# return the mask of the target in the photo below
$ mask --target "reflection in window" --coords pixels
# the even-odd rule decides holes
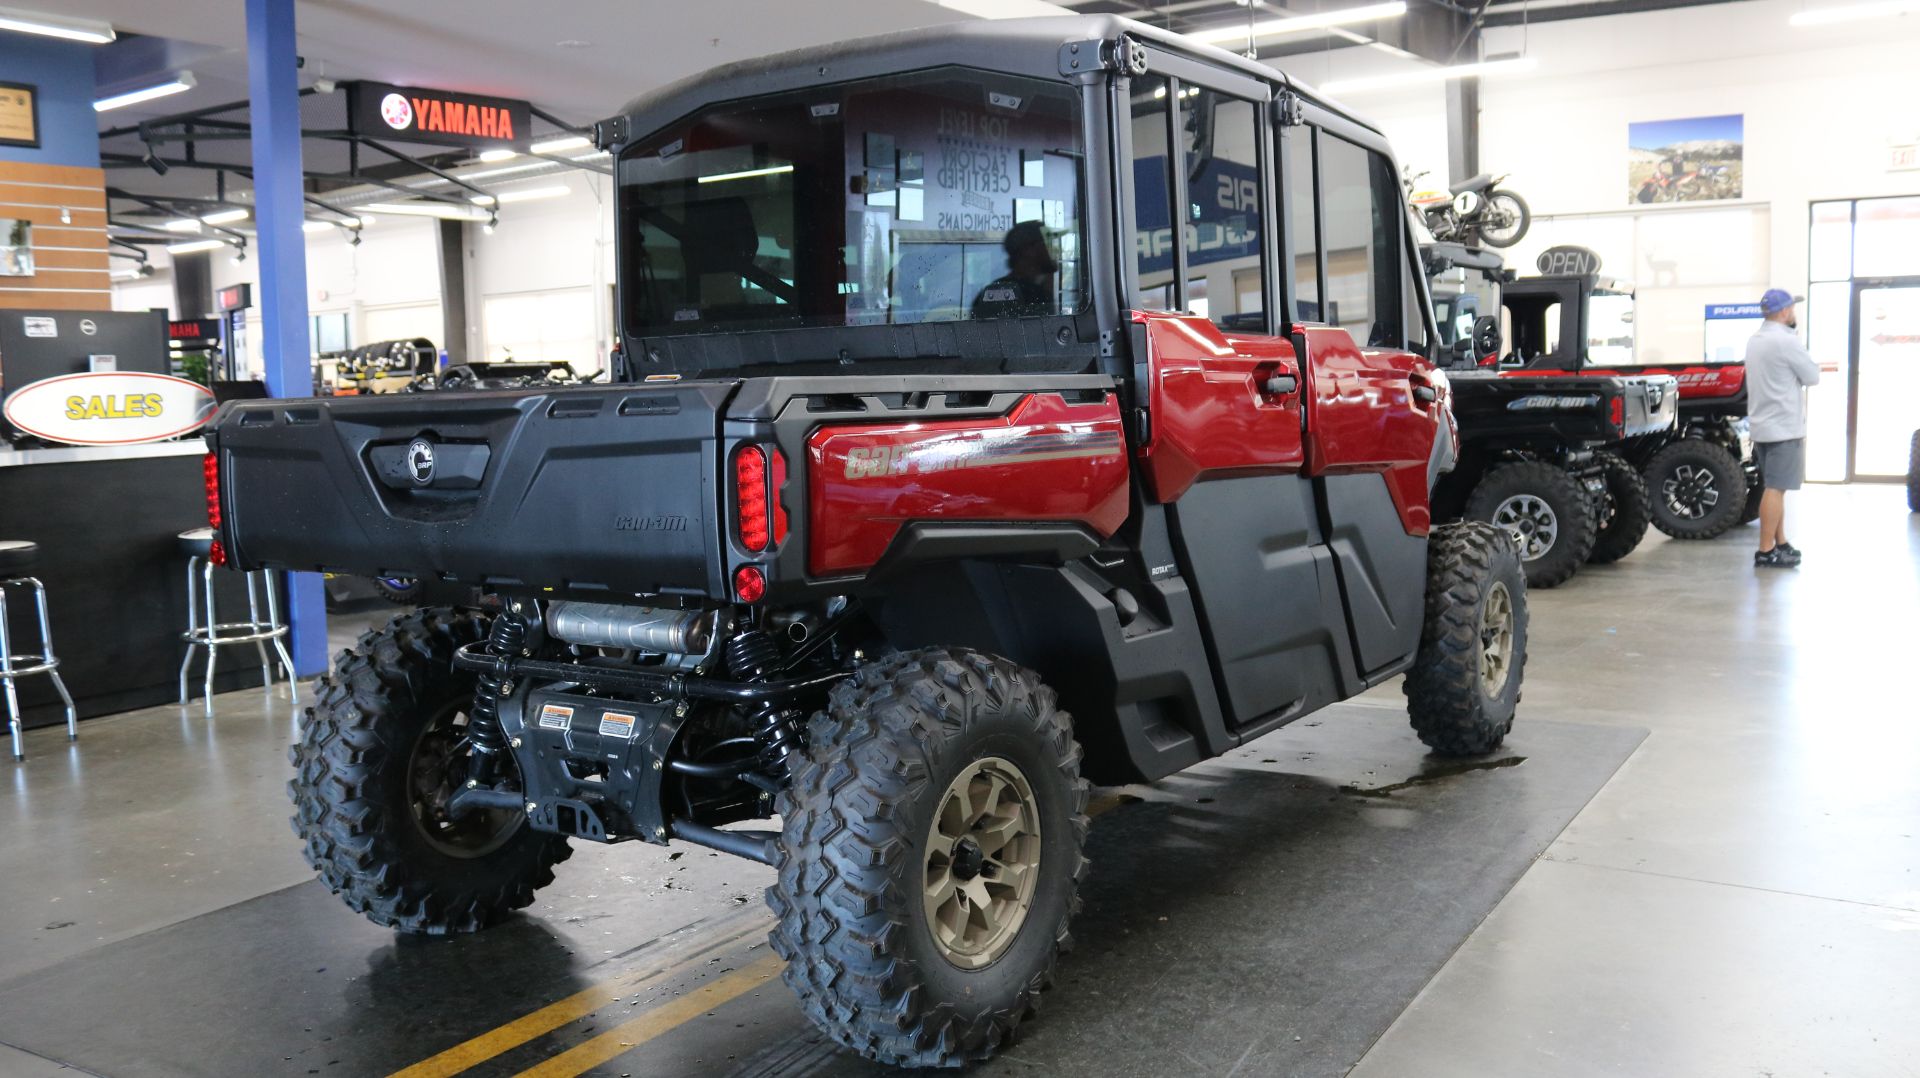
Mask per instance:
[[[1318,322],[1326,320],[1322,312],[1318,260],[1318,242],[1314,190],[1313,129],[1305,126],[1288,131],[1287,193],[1292,232],[1289,243],[1295,271],[1295,320]]]
[[[1171,191],[1167,129],[1168,88],[1166,79],[1145,78],[1133,80],[1131,96],[1133,175],[1136,260],[1141,303],[1161,309],[1172,309],[1178,301],[1173,294],[1173,255],[1170,217]]]
[[[1397,184],[1385,159],[1341,138],[1320,132],[1319,157],[1327,268],[1325,291],[1327,321],[1346,329],[1356,341],[1372,347],[1403,347],[1398,231],[1400,218]]]
[[[1188,309],[1225,329],[1259,333],[1266,330],[1262,286],[1261,184],[1258,168],[1259,113],[1253,103],[1194,86],[1182,97],[1183,164],[1186,170],[1189,204],[1184,231],[1189,269],[1208,283],[1202,298],[1189,294]]]

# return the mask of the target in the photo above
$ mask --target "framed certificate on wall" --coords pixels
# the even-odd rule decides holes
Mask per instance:
[[[38,148],[40,144],[37,117],[37,86],[26,84],[0,81],[0,145]]]

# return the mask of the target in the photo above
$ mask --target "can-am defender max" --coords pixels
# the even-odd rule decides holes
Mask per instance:
[[[1048,984],[1085,876],[1088,783],[1154,780],[1404,673],[1413,730],[1438,753],[1484,754],[1507,735],[1519,696],[1528,632],[1525,583],[1511,540],[1484,524],[1430,527],[1428,491],[1455,452],[1445,377],[1424,358],[1431,320],[1385,140],[1270,69],[1121,19],[1073,18],[942,27],[737,64],[641,98],[597,130],[616,164],[623,355],[613,384],[233,404],[209,434],[221,553],[231,564],[473,581],[493,596],[493,614],[431,609],[400,618],[340,655],[293,749],[295,826],[324,882],[375,922],[416,933],[472,932],[529,903],[575,840],[696,843],[774,865],[772,942],[811,1020],[863,1056],[901,1065],[961,1064],[1005,1044]],[[1329,294],[1330,326],[1302,320]],[[779,816],[780,830],[725,827]]]

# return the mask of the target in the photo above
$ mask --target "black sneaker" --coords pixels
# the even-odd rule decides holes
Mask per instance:
[[[1775,549],[1784,553],[1792,558],[1797,562],[1802,558],[1803,552],[1789,542],[1783,540],[1776,543]]]
[[[1777,545],[1774,549],[1762,552],[1755,552],[1754,563],[1756,567],[1779,568],[1797,568],[1801,560],[1799,554],[1781,545]]]

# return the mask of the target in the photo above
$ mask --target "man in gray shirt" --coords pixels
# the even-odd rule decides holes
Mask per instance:
[[[1760,504],[1760,538],[1754,562],[1759,567],[1792,568],[1801,563],[1801,554],[1784,536],[1784,491],[1800,489],[1805,471],[1806,387],[1819,383],[1820,369],[1797,337],[1796,304],[1803,299],[1780,289],[1770,289],[1760,301],[1765,320],[1748,345],[1745,361],[1750,431],[1765,487]]]

